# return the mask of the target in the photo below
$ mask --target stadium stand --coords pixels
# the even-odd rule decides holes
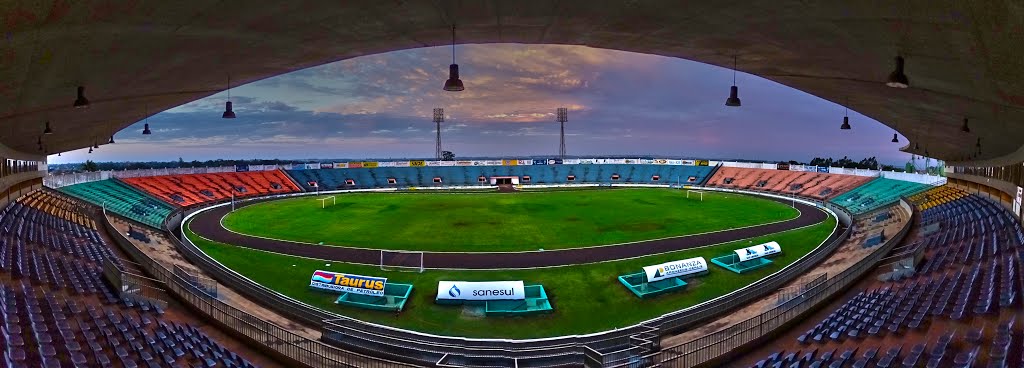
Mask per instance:
[[[269,171],[235,172],[168,175],[126,178],[121,180],[164,201],[179,206],[187,206],[230,198],[233,192],[235,197],[243,197],[296,192],[301,190],[279,169]]]
[[[157,228],[161,227],[164,220],[174,210],[171,205],[155,199],[140,191],[115,179],[107,179],[97,181],[61,187],[59,191],[103,207],[112,212],[143,224]]]
[[[46,191],[36,191],[5,207],[0,214],[0,274],[5,274],[0,280],[0,345],[8,367],[157,367],[161,366],[248,367],[253,365],[227,349],[193,326],[173,320],[156,304],[140,300],[120,299],[102,277],[101,262],[109,260],[123,267],[122,263],[96,230],[95,224],[82,213],[74,209],[74,201]]]
[[[708,181],[706,186],[715,187],[761,191],[790,194],[819,199],[828,199],[850,190],[871,180],[871,177],[813,172],[730,167],[721,167]]]
[[[571,164],[565,165],[483,166],[449,166],[393,167],[335,169],[295,169],[285,171],[307,191],[320,190],[352,189],[386,187],[433,186],[465,186],[490,185],[491,177],[518,177],[522,184],[566,184],[570,183],[627,184],[666,184],[699,185],[705,182],[714,167],[700,166],[626,164]],[[440,177],[440,183],[433,180]],[[315,182],[317,187],[311,185]]]
[[[882,178],[876,178],[868,183],[835,197],[831,201],[836,204],[842,206],[855,215],[866,213],[878,208],[886,204],[896,200],[902,196],[909,196],[925,190],[932,187],[926,184]]]
[[[918,234],[904,243],[921,246],[925,253],[925,262],[908,276],[894,281],[867,279],[833,310],[823,312],[824,318],[806,330],[800,329],[794,349],[777,348],[752,366],[759,367],[869,367],[1024,367],[1024,339],[1021,333],[1021,295],[1024,290],[1024,262],[1024,234],[1020,225],[1010,212],[989,200],[948,187],[940,187],[910,197],[920,211],[919,229],[928,224],[939,224],[938,231]]]

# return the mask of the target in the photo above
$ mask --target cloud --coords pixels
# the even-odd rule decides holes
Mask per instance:
[[[117,134],[117,148],[99,150],[124,159],[267,157],[293,158],[314,157],[432,157],[434,138],[433,108],[445,108],[442,143],[459,156],[504,156],[557,153],[559,129],[553,112],[560,106],[570,110],[566,131],[569,154],[592,155],[624,153],[775,160],[808,160],[815,156],[877,157],[894,163],[907,157],[887,142],[892,132],[877,122],[851,112],[854,131],[839,131],[842,108],[827,101],[760,78],[740,73],[738,80],[744,105],[738,109],[723,106],[732,79],[730,70],[680,59],[576,46],[491,44],[458,46],[458,60],[466,91],[454,93],[441,90],[451,61],[448,47],[421,48],[361,57],[306,69],[232,88],[231,97],[238,119],[220,119],[228,93],[224,92],[165,111],[148,119],[154,135],[141,136],[142,121]],[[60,157],[65,161],[84,159],[77,152]]]

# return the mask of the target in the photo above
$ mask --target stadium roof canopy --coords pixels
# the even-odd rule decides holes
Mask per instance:
[[[959,1],[937,0],[864,2],[752,1],[611,1],[577,0],[458,1],[383,0],[379,1],[237,1],[97,0],[91,1],[15,0],[0,2],[0,143],[27,155],[39,155],[36,142],[48,119],[56,133],[44,138],[49,153],[84,148],[153,113],[225,90],[229,71],[233,86],[341,59],[396,50],[450,44],[450,25],[458,24],[458,43],[572,44],[669,56],[729,67],[736,55],[740,69],[842,104],[893,127],[912,140],[905,150],[955,162],[974,155],[978,137],[984,146],[978,160],[990,164],[1014,164],[1024,158],[1024,2],[1014,0]],[[905,57],[910,89],[891,88],[884,85],[898,55]],[[91,108],[73,109],[77,86],[84,86]],[[840,126],[842,111],[837,110],[835,119],[813,123]],[[970,118],[970,133],[961,132],[964,117]],[[473,76],[465,75],[470,89]]]

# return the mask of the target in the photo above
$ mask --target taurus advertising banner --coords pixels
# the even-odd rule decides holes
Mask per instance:
[[[734,251],[737,255],[740,261],[742,262],[763,257],[770,255],[776,254],[781,252],[781,247],[777,242],[773,241],[771,242],[740,249]]]
[[[340,292],[344,292],[375,296],[384,296],[384,292],[386,284],[387,278],[355,275],[332,272],[328,271],[316,270],[311,278],[310,287],[325,290]]]
[[[525,289],[523,281],[501,281],[479,282],[453,281],[439,281],[436,300],[521,300],[525,299]]]
[[[648,282],[654,282],[674,277],[678,277],[698,273],[702,273],[708,271],[707,261],[702,257],[692,258],[643,267]]]

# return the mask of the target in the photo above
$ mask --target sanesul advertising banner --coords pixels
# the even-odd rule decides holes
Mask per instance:
[[[781,247],[777,242],[773,241],[771,242],[740,249],[734,251],[737,255],[740,261],[742,262],[763,257],[770,255],[776,254],[781,252]]]
[[[525,299],[525,289],[523,281],[500,281],[478,282],[456,281],[439,281],[436,300],[521,300]]]
[[[310,286],[319,289],[340,292],[345,292],[375,296],[384,296],[384,292],[386,284],[387,278],[356,275],[332,272],[328,271],[316,270],[311,278]]]
[[[701,256],[696,258],[692,258],[643,267],[648,282],[653,282],[675,277],[683,276],[691,274],[706,272],[708,268],[706,260]]]

